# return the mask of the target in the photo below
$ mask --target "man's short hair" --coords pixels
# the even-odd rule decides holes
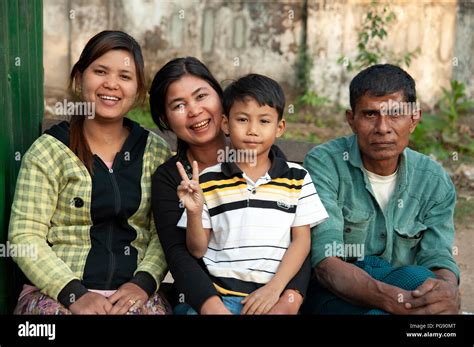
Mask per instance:
[[[416,91],[414,79],[404,70],[397,66],[389,64],[378,64],[369,67],[357,74],[350,83],[350,104],[353,112],[358,101],[362,96],[366,95],[379,97],[402,91],[406,102],[416,102]]]
[[[277,110],[279,122],[282,119],[285,106],[285,98],[284,93],[280,85],[274,80],[265,76],[257,74],[248,74],[233,82],[224,89],[223,106],[225,115],[229,118],[229,113],[231,108],[236,101],[245,102],[248,97],[255,99],[259,106],[263,106],[267,105]]]

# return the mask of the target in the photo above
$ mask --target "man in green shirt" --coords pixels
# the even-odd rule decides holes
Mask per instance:
[[[328,220],[312,229],[312,250],[311,259],[314,273],[303,308],[303,313],[336,314],[419,314],[458,313],[460,305],[459,284],[459,269],[452,255],[452,247],[454,236],[453,214],[456,196],[455,189],[448,175],[441,166],[428,157],[408,148],[409,136],[415,129],[421,117],[416,101],[415,83],[412,77],[399,67],[387,64],[372,66],[359,73],[350,83],[351,110],[346,110],[346,118],[355,135],[336,139],[311,150],[305,158],[304,165],[311,175],[320,197],[330,216]]]

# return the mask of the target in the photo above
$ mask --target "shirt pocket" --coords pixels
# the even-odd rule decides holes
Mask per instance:
[[[422,240],[424,232],[427,228],[425,225],[420,222],[416,221],[403,226],[394,227],[394,241],[392,262],[394,266],[402,266],[415,264],[415,258],[419,248],[420,241]]]
[[[367,238],[368,230],[372,217],[369,212],[357,209],[350,209],[344,206],[343,210],[344,222],[343,235],[345,244],[365,244],[366,238]]]

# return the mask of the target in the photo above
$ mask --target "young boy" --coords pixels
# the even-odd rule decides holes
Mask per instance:
[[[225,306],[234,314],[267,314],[277,302],[285,287],[300,269],[310,250],[310,228],[327,219],[328,215],[317,194],[310,176],[304,168],[275,156],[271,148],[276,138],[281,136],[286,128],[283,113],[285,105],[284,93],[276,81],[262,75],[250,74],[230,84],[224,92],[224,117],[221,129],[230,137],[232,148],[228,160],[206,169],[199,175],[197,163],[193,162],[193,178],[189,180],[181,164],[177,164],[183,180],[178,188],[178,195],[186,209],[177,225],[186,229],[186,241],[190,253],[197,258],[202,258],[217,289],[223,297]]]

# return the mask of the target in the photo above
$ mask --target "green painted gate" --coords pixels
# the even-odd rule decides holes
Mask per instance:
[[[0,242],[1,250],[5,254],[9,218],[12,199],[14,194],[16,178],[21,162],[21,158],[30,145],[39,135],[44,106],[43,95],[43,74],[42,41],[43,30],[42,7],[42,0],[1,0],[0,5],[0,160]],[[0,253],[0,313],[10,313],[16,301],[17,289],[17,273],[14,269],[12,260]]]

